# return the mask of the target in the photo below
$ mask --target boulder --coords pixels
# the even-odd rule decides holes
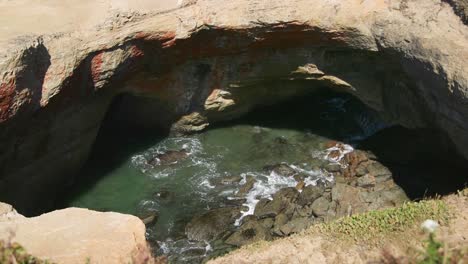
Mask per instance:
[[[289,188],[284,188],[280,190],[273,195],[272,200],[266,199],[261,199],[257,204],[255,208],[254,214],[259,218],[274,217],[280,213],[283,213],[287,215],[292,215],[296,207],[296,202],[299,196],[299,192],[293,187],[287,187]]]
[[[321,185],[322,184],[318,184],[314,186],[313,185],[309,185],[303,188],[303,189],[299,196],[298,203],[300,205],[304,206],[310,204],[318,198],[323,195],[323,194],[325,190],[325,186]]]
[[[201,241],[211,241],[219,235],[228,230],[230,230],[235,222],[235,220],[241,216],[240,207],[228,207],[222,208],[213,209],[203,214],[196,216],[186,225],[185,232],[187,236],[190,240]]]
[[[0,240],[16,242],[23,246],[28,253],[36,257],[56,263],[70,264],[95,263],[153,263],[150,249],[145,238],[145,227],[141,220],[134,216],[110,212],[99,212],[77,208],[69,208],[55,211],[32,218],[17,217],[4,221],[0,220]]]
[[[323,197],[320,197],[313,202],[311,207],[313,214],[317,217],[324,217],[327,213],[329,209],[330,205],[330,201]]]
[[[280,229],[283,235],[289,235],[295,233],[297,233],[309,227],[313,224],[313,219],[311,219],[307,217],[297,217],[299,218],[294,218],[290,221],[283,225],[282,225]]]
[[[254,242],[264,240],[268,240],[266,241],[273,239],[270,233],[270,229],[266,227],[260,222],[256,220],[251,220],[242,225],[239,229],[230,236],[224,243],[237,246],[241,246],[253,243]]]

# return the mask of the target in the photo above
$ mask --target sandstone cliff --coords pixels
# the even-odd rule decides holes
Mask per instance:
[[[468,30],[449,4],[439,0],[415,0],[373,1],[241,0],[231,1],[199,0],[183,2],[176,6],[142,12],[143,6],[132,11],[128,7],[106,14],[106,18],[88,21],[85,28],[51,23],[56,27],[26,31],[27,35],[1,35],[0,44],[0,200],[13,202],[20,211],[36,213],[35,197],[54,197],[54,191],[71,182],[88,155],[108,106],[116,95],[125,94],[120,103],[122,118],[150,126],[172,127],[173,131],[184,132],[202,129],[210,122],[236,117],[257,105],[269,103],[324,87],[351,93],[376,110],[389,121],[409,127],[428,127],[438,129],[464,157],[468,156]],[[11,6],[0,11],[13,16],[25,11]]]

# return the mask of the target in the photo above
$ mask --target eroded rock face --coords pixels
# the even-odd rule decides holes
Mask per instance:
[[[0,240],[17,242],[23,246],[29,254],[54,263],[73,263],[79,264],[88,262],[93,263],[154,263],[149,248],[145,239],[145,226],[139,219],[133,216],[108,212],[104,213],[76,208],[69,208],[48,213],[37,217],[27,218],[14,213],[14,209],[2,210],[9,205],[0,205]]]
[[[130,19],[110,17],[111,27],[99,26],[90,31],[80,30],[58,34],[11,39],[0,43],[0,169],[0,200],[13,202],[20,211],[36,213],[38,198],[51,199],[55,196],[54,190],[72,182],[74,176],[87,157],[109,103],[117,94],[127,93],[140,98],[123,102],[121,107],[130,113],[131,119],[144,120],[145,124],[169,126],[174,123],[183,132],[198,131],[212,122],[234,118],[261,104],[270,104],[289,97],[311,92],[321,87],[352,93],[387,119],[411,128],[432,127],[446,135],[464,157],[468,157],[468,37],[468,29],[448,4],[437,0],[395,1],[338,1],[332,5],[327,1],[290,0],[286,5],[281,0],[240,0],[223,3],[213,0],[185,1],[180,8],[160,13],[147,14]]]

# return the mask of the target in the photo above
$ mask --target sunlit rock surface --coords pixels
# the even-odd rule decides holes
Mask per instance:
[[[52,212],[31,218],[26,218],[16,213],[12,207],[6,204],[0,204],[0,240],[18,243],[24,247],[28,253],[36,257],[56,263],[72,264],[93,263],[154,263],[145,238],[145,228],[143,223],[137,218],[133,216],[110,212],[104,213],[76,208],[69,208]]]

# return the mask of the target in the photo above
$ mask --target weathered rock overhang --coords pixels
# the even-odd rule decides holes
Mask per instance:
[[[126,93],[134,95],[122,105],[132,109],[131,119],[142,120],[149,126],[172,127],[174,132],[189,132],[205,128],[208,123],[236,117],[261,104],[269,104],[323,87],[353,94],[388,120],[411,128],[428,127],[436,129],[453,143],[462,156],[468,157],[468,88],[466,60],[468,56],[467,29],[449,7],[441,4],[438,16],[426,16],[440,3],[419,1],[403,6],[386,6],[381,3],[349,15],[343,8],[361,8],[352,1],[341,4],[333,17],[323,12],[331,8],[319,1],[315,9],[308,7],[307,1],[294,1],[286,7],[274,2],[266,9],[246,5],[245,0],[229,4],[249,12],[231,14],[207,0],[131,23],[120,24],[115,28],[84,34],[75,33],[37,38],[14,46],[14,52],[0,60],[0,140],[2,147],[0,158],[0,199],[12,203],[21,211],[36,213],[35,197],[51,200],[58,189],[74,181],[75,174],[86,160],[109,104],[116,95]]]

